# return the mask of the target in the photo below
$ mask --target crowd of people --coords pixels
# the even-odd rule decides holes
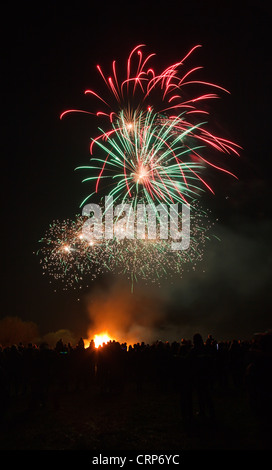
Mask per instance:
[[[97,348],[92,340],[87,348],[81,338],[76,346],[64,344],[61,338],[53,348],[44,343],[37,345],[31,344],[0,347],[0,416],[3,417],[13,397],[21,395],[28,397],[30,409],[47,406],[49,398],[57,408],[63,394],[78,390],[94,388],[99,394],[129,393],[132,388],[139,394],[149,387],[162,392],[176,391],[179,395],[181,415],[186,428],[190,428],[196,400],[199,415],[214,420],[216,413],[214,402],[215,389],[227,394],[230,389],[244,389],[252,411],[269,422],[272,420],[272,332],[266,332],[246,341],[235,340],[218,342],[210,334],[204,341],[200,333],[196,333],[193,338],[171,343],[158,341],[152,344],[140,343],[132,345],[111,341],[101,347]]]

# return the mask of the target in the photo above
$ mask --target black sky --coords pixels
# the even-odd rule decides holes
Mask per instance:
[[[270,313],[271,231],[270,207],[271,203],[271,124],[270,115],[271,61],[270,46],[271,12],[264,2],[242,8],[237,3],[223,2],[213,5],[208,2],[170,2],[105,3],[79,2],[63,6],[46,3],[35,7],[22,4],[2,8],[1,68],[2,120],[2,247],[3,263],[1,307],[1,318],[11,314],[36,322],[44,333],[65,327],[81,334],[88,323],[86,309],[78,293],[55,293],[54,289],[42,275],[35,252],[39,240],[52,220],[72,217],[79,212],[79,205],[85,194],[80,175],[73,171],[76,166],[87,163],[89,156],[89,140],[96,130],[93,120],[75,116],[64,121],[59,120],[60,112],[70,108],[89,109],[90,104],[83,93],[86,88],[100,89],[101,82],[96,71],[97,62],[107,68],[114,59],[123,64],[132,48],[143,42],[150,52],[155,52],[161,69],[180,59],[193,46],[201,43],[203,47],[194,55],[195,64],[204,66],[204,77],[232,91],[215,104],[215,114],[227,135],[243,147],[240,159],[233,161],[233,169],[239,177],[239,183],[225,180],[216,182],[217,198],[207,201],[219,221],[221,245],[209,248],[206,261],[206,275],[192,275],[180,286],[175,286],[167,293],[169,317],[174,325],[192,324],[192,328],[215,328],[215,333],[225,330],[231,334],[251,334],[257,329],[271,329]]]

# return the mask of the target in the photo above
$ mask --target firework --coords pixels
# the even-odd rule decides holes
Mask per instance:
[[[216,93],[194,94],[190,99],[185,92],[189,85],[211,87],[217,90],[229,92],[221,86],[204,81],[190,79],[202,66],[184,70],[186,60],[200,45],[193,47],[183,59],[158,73],[148,64],[155,53],[144,57],[142,50],[143,44],[134,48],[130,54],[125,68],[126,74],[123,80],[119,81],[115,60],[112,65],[112,74],[107,79],[100,66],[96,67],[106,85],[109,96],[104,98],[91,89],[84,92],[94,97],[109,111],[102,110],[95,113],[79,110],[66,110],[60,117],[76,111],[109,118],[110,128],[103,130],[99,128],[100,134],[91,140],[90,153],[94,154],[94,146],[98,145],[103,155],[92,159],[100,164],[100,172],[95,176],[96,182],[94,192],[98,192],[99,182],[104,177],[105,169],[109,167],[117,180],[112,182],[116,187],[112,194],[118,195],[125,191],[131,198],[135,197],[132,186],[137,188],[142,184],[145,194],[153,199],[172,200],[173,196],[178,200],[184,200],[193,192],[197,193],[203,188],[214,191],[200,175],[200,171],[208,166],[237,177],[214,161],[214,153],[229,155],[234,154],[238,155],[238,145],[228,140],[213,134],[206,129],[208,111],[199,107],[204,101],[219,97]],[[83,168],[95,169],[92,165]],[[94,178],[84,178],[85,182]],[[205,120],[198,118],[204,115]]]
[[[163,279],[173,280],[182,277],[184,270],[189,267],[195,269],[197,264],[202,260],[205,245],[212,235],[210,234],[213,224],[210,220],[208,212],[201,209],[197,201],[194,204],[194,208],[190,215],[191,228],[190,233],[190,243],[188,249],[184,250],[173,250],[172,239],[169,237],[164,239],[160,238],[160,225],[157,226],[157,232],[154,238],[149,238],[147,233],[141,238],[130,239],[126,237],[122,238],[116,236],[112,239],[108,241],[106,249],[107,253],[107,264],[111,272],[119,275],[126,276],[132,283],[140,281],[150,282],[159,285]],[[179,215],[178,225],[180,230],[185,221]]]
[[[111,123],[118,117],[120,112],[124,111],[125,118],[128,128],[132,126],[135,113],[143,111],[149,111],[153,108],[157,112],[163,112],[175,110],[182,108],[187,110],[187,114],[194,114],[207,113],[207,111],[202,110],[198,107],[199,103],[205,100],[217,98],[216,93],[208,94],[197,94],[190,99],[185,99],[185,88],[189,85],[195,84],[215,88],[228,93],[230,93],[222,87],[211,83],[198,80],[188,80],[188,77],[197,72],[201,67],[188,68],[184,70],[186,60],[195,50],[202,46],[197,45],[190,50],[182,60],[168,67],[160,73],[156,73],[154,69],[150,67],[150,60],[155,54],[151,54],[144,58],[142,50],[143,44],[135,47],[129,55],[125,69],[125,76],[121,80],[118,78],[116,61],[113,61],[112,66],[111,75],[107,78],[98,64],[97,69],[105,84],[109,96],[105,97],[90,89],[85,90],[85,94],[96,98],[104,108],[94,112],[75,109],[69,109],[61,114],[61,119],[66,115],[73,112],[85,113],[102,117],[106,117]]]
[[[40,241],[41,246],[37,253],[40,257],[40,261],[44,274],[48,274],[52,278],[62,283],[63,289],[76,285],[81,286],[86,279],[91,280],[95,279],[100,272],[102,272],[104,265],[101,261],[102,245],[97,241],[90,241],[85,240],[82,232],[83,225],[86,219],[78,215],[75,220],[67,219],[63,221],[54,220]]]
[[[116,125],[112,125],[114,132],[107,136],[106,143],[99,140],[95,142],[107,155],[106,159],[96,158],[92,159],[97,165],[79,167],[78,169],[87,169],[92,171],[92,176],[85,178],[83,182],[95,181],[95,192],[98,191],[100,180],[105,177],[109,183],[109,195],[116,201],[120,199],[131,198],[136,206],[139,198],[144,198],[150,203],[158,202],[173,203],[178,202],[187,203],[203,190],[200,185],[209,187],[200,175],[204,168],[203,163],[192,161],[191,156],[192,151],[199,151],[202,146],[198,145],[193,132],[198,126],[187,129],[185,125],[182,131],[180,115],[175,119],[161,121],[158,116],[151,111],[147,113],[142,113],[134,119],[132,128],[126,129],[124,113],[121,113]],[[93,195],[91,194],[83,201],[82,205]],[[177,132],[178,123],[180,132]]]
[[[116,60],[112,62],[111,74],[108,78],[99,65],[97,70],[106,86],[106,96],[89,89],[84,93],[95,99],[103,107],[94,111],[71,109],[61,114],[61,118],[75,111],[99,117],[98,135],[92,138],[90,146],[91,164],[78,167],[89,172],[83,180],[91,186],[91,193],[81,202],[81,207],[96,194],[107,194],[114,204],[128,204],[134,212],[139,203],[153,205],[163,204],[168,205],[186,204],[191,206],[190,225],[190,244],[187,250],[174,250],[171,238],[162,238],[158,232],[152,237],[146,236],[130,239],[128,235],[121,236],[120,214],[115,217],[113,237],[86,238],[84,228],[86,217],[78,216],[74,220],[54,221],[42,239],[40,251],[43,271],[56,280],[60,280],[64,288],[87,283],[106,271],[127,277],[132,281],[160,282],[162,278],[180,277],[188,263],[194,268],[201,259],[211,226],[207,213],[201,209],[196,200],[206,190],[215,193],[204,177],[208,167],[237,177],[221,165],[222,156],[239,155],[237,144],[211,133],[207,128],[209,118],[205,103],[219,96],[214,91],[229,92],[221,86],[192,78],[202,67],[186,68],[187,60],[199,45],[192,48],[183,59],[158,73],[149,63],[155,54],[143,55],[143,44],[134,48],[128,57],[123,78],[117,68]],[[212,92],[199,93],[199,87],[211,88]],[[181,230],[184,220],[179,215],[178,226]],[[102,233],[106,232],[105,220],[101,224]],[[187,95],[191,85],[195,93]]]
[[[78,216],[75,221],[71,220],[56,221],[51,224],[44,237],[40,240],[41,246],[37,254],[41,255],[41,261],[43,272],[61,283],[63,290],[73,286],[80,287],[86,285],[100,274],[109,272],[125,277],[131,281],[132,285],[140,280],[160,284],[161,279],[181,277],[186,266],[191,265],[194,269],[198,262],[202,260],[204,246],[209,237],[209,232],[212,226],[207,212],[198,207],[190,216],[191,222],[190,245],[188,250],[173,250],[171,238],[160,239],[160,226],[157,224],[157,230],[153,238],[149,238],[147,231],[140,239],[136,237],[132,239],[122,235],[122,218],[115,218],[114,225],[114,237],[109,239],[104,236],[100,239],[86,239],[84,233],[85,217]],[[184,220],[179,216],[178,226],[180,230]],[[135,234],[137,230],[137,221],[134,222]],[[105,234],[105,223],[103,222],[103,234]],[[194,207],[198,206],[196,201]]]

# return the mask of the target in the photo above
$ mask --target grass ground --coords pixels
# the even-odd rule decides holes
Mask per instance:
[[[263,450],[271,448],[271,437],[251,412],[243,389],[231,389],[227,392],[215,392],[215,402],[216,418],[215,423],[203,422],[195,414],[191,433],[185,431],[181,418],[179,403],[179,395],[177,390],[161,391],[150,385],[140,392],[132,385],[118,394],[101,394],[98,389],[84,389],[67,392],[59,397],[58,405],[50,396],[46,406],[30,409],[29,396],[13,396],[2,422],[0,433],[0,450],[67,450],[114,451],[121,450],[136,451],[205,450]],[[196,402],[193,408],[197,409]]]

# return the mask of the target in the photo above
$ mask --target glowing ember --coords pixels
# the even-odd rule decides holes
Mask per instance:
[[[71,249],[69,245],[65,245],[63,248],[64,251],[68,253],[72,250]]]
[[[149,171],[148,168],[143,165],[139,165],[137,169],[137,171],[134,175],[134,180],[135,182],[143,184],[144,182],[148,180],[149,175]]]

